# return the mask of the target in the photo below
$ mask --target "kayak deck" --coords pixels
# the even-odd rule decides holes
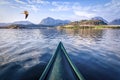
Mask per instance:
[[[49,62],[42,75],[39,80],[85,80],[78,70],[77,69],[73,64],[70,59],[62,43],[63,42],[60,42],[57,48],[55,53]]]

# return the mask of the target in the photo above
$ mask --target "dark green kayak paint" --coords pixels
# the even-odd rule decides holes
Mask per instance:
[[[70,59],[62,43],[60,42],[55,53],[49,62],[42,75],[39,80],[85,80],[74,65],[73,64]]]

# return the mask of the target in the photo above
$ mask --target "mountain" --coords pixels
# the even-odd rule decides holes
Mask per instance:
[[[11,23],[0,23],[0,27],[2,27],[11,25]]]
[[[32,25],[33,23],[29,21],[17,21],[12,23],[12,24],[21,25],[19,24],[24,25]]]
[[[120,19],[116,19],[112,21],[108,24],[113,25],[120,25]]]
[[[108,23],[108,21],[103,18],[98,16],[99,17],[94,17],[90,19],[93,20],[100,20],[106,22],[104,23]]]
[[[48,17],[44,19],[40,22],[40,25],[44,25],[53,26],[57,26],[64,25],[70,23],[70,21],[68,20],[64,20],[56,19],[49,17]]]
[[[6,29],[13,28],[11,29],[15,28],[13,29],[22,28],[32,28],[36,27],[34,28],[38,27],[40,27],[36,25],[29,21],[15,21],[17,22],[9,23],[0,23],[0,28],[8,28]]]
[[[3,27],[9,26],[12,25],[33,25],[33,23],[29,21],[15,21],[17,22],[9,23],[0,23],[0,26]]]
[[[4,28],[8,29],[12,28],[13,29],[32,29],[43,28],[52,27],[54,25],[48,25],[44,24],[46,25],[40,24],[37,25],[32,23],[33,22],[27,21],[17,21],[15,22],[7,24],[9,23],[0,23],[0,28],[3,29],[1,28],[5,29]]]

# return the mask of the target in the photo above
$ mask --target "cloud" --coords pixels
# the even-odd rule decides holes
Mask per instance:
[[[54,2],[56,1],[52,2],[51,5],[54,7],[49,10],[51,11],[67,11],[71,10],[70,5],[72,3],[68,2]]]
[[[84,18],[89,18],[93,17],[97,15],[93,8],[93,6],[88,6],[84,7],[80,6],[80,4],[79,3],[75,3],[72,7],[72,12],[73,10],[74,15]]]
[[[9,2],[4,0],[0,0],[0,5],[10,4],[9,3]]]
[[[40,12],[42,13],[41,14],[43,13],[44,15],[44,17],[49,16],[49,12],[50,13],[52,17],[72,19],[76,20],[81,19],[91,18],[95,16],[100,16],[108,20],[112,20],[116,18],[120,18],[120,0],[111,0],[108,2],[103,4],[99,4],[83,6],[80,4],[82,3],[76,2],[65,1],[61,0],[63,1],[58,0],[56,1],[40,0],[0,0],[0,6],[1,4],[0,8],[2,9],[0,9],[1,11],[4,6],[5,10],[8,6],[8,9],[10,9],[9,5],[10,6],[11,6],[13,11],[14,10],[17,11],[17,10],[21,11],[22,10],[28,10],[28,11],[40,13],[39,10],[44,12]],[[6,9],[6,12],[5,13],[8,11]],[[59,15],[60,14],[62,15]]]
[[[41,5],[46,5],[50,3],[48,1],[40,0],[30,0],[24,1],[26,0],[22,1],[24,0],[15,0],[10,2],[9,0],[10,6],[10,7],[15,8],[19,8],[23,9],[36,11],[41,10],[39,9]]]
[[[35,11],[38,11],[40,9],[35,6],[31,6],[31,9]]]
[[[120,0],[112,0],[112,1],[106,4],[104,5],[106,6],[110,6],[108,7],[112,6],[110,7],[116,7],[120,8]]]
[[[16,3],[20,3],[18,4],[14,4],[10,7],[14,8],[18,8],[18,7],[22,9],[29,10],[37,12],[39,9],[40,11],[40,7],[43,5],[46,5],[50,3],[48,1],[40,0],[29,0],[25,1],[19,0],[15,0]]]
[[[94,8],[96,14],[99,15],[100,15],[108,19],[109,21],[115,19],[116,18],[120,18],[120,13],[119,15],[120,11],[120,0],[111,0],[111,1],[103,5],[95,6],[90,9],[93,9]]]
[[[91,13],[86,11],[74,11],[75,15],[87,18],[90,18],[96,16],[96,14],[95,13]]]
[[[19,7],[19,10],[22,9],[20,10],[24,10],[33,11],[31,12],[35,11],[35,12],[39,10],[40,10],[39,7],[40,6],[34,3],[29,4],[29,2],[25,2],[18,0],[14,0],[14,2],[10,2],[10,7],[16,9],[14,8],[18,9]],[[30,1],[34,2],[33,1],[37,1],[35,0],[31,0],[31,1],[29,0],[28,1],[32,2]],[[16,3],[17,3],[17,4],[16,5]]]
[[[102,5],[87,6],[84,7],[82,6],[79,5],[81,4],[75,5],[72,6],[74,14],[82,17],[82,16],[86,17],[85,16],[89,18],[96,17],[94,16],[99,16],[103,17],[109,21],[110,21],[116,18],[120,18],[120,13],[119,15],[120,11],[120,0],[111,0],[111,1]]]
[[[105,18],[106,19],[111,20],[119,17],[120,19],[120,13],[119,15],[120,11],[120,0],[112,0],[108,2],[101,5],[100,4],[87,6],[83,6],[78,2],[73,2],[75,3],[69,2],[64,2],[56,1],[55,3],[55,1],[50,4],[53,6],[53,7],[48,10],[55,12],[59,12],[63,11],[69,14],[69,12],[74,14],[74,16],[78,16],[84,18],[91,18],[96,16],[100,16]]]
[[[19,9],[31,11],[34,12],[32,11],[36,12],[40,9],[36,6],[34,5],[32,5],[20,6],[15,5],[11,5],[12,8],[18,8],[19,6]]]
[[[43,5],[50,4],[50,2],[48,1],[40,0],[36,0],[36,3],[41,4],[45,4]]]
[[[27,5],[27,9],[37,12],[39,9],[39,7],[34,5]]]
[[[58,6],[49,10],[52,11],[66,11],[70,10],[70,8],[66,6],[67,7],[63,6]]]
[[[16,0],[14,1],[20,4],[26,4],[26,3],[20,0]]]
[[[72,2],[52,2],[52,6],[54,7],[49,10],[52,11],[57,12],[55,11],[59,12],[62,11],[69,12],[73,13],[76,17],[77,16],[84,18],[82,17],[86,18],[90,18],[96,16],[96,12],[95,14],[93,10],[92,11],[92,6],[83,7],[79,5],[81,4],[78,2],[70,3]]]
[[[41,0],[27,0],[27,3],[30,4],[37,4],[46,5],[50,3],[49,1]]]

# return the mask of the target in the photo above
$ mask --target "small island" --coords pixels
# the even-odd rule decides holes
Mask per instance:
[[[120,25],[110,25],[102,20],[82,20],[80,21],[75,21],[63,26],[59,26],[58,28],[69,28],[73,29],[84,28],[95,28],[99,29],[104,28],[120,28]]]

